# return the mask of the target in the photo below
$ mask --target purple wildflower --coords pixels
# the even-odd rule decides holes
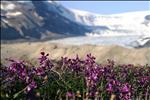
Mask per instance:
[[[27,87],[27,92],[30,92],[32,89],[37,88],[37,84],[34,82],[36,81],[32,81]]]
[[[40,63],[40,67],[43,67],[45,69],[49,69],[49,70],[54,66],[51,61],[52,60],[48,59],[49,54],[44,55],[46,54],[43,52],[41,52],[41,57],[39,59]]]
[[[45,72],[43,68],[42,67],[38,67],[34,69],[36,75],[41,76],[45,74]]]
[[[66,96],[71,97],[75,96],[74,95],[74,93],[72,92],[68,92],[67,91]]]
[[[121,91],[122,93],[126,93],[130,92],[130,90],[131,86],[127,83],[126,83],[122,85]]]

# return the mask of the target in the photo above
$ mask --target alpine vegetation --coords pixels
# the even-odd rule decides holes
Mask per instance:
[[[25,61],[9,59],[9,64],[1,64],[0,72],[1,90],[1,96],[2,100],[25,100],[65,100],[150,100],[150,66],[148,65],[119,64],[115,64],[115,62],[109,59],[108,59],[106,64],[97,64],[94,57],[90,54],[86,55],[85,59],[80,59],[78,55],[74,58],[62,57],[60,61],[53,61],[47,57],[50,55],[45,53],[46,52],[41,52],[41,56],[38,60],[38,64],[35,65],[29,62]]]

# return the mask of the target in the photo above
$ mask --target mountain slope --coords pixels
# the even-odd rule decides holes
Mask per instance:
[[[95,14],[90,12],[77,10],[73,9],[71,9],[72,13],[73,11],[75,15],[74,15],[76,20],[78,23],[82,23],[86,25],[100,26],[104,26],[110,29],[108,30],[100,30],[93,33],[86,34],[89,36],[107,36],[124,35],[149,35],[150,31],[150,12],[148,11],[143,11],[131,12],[118,14],[110,15],[105,15]]]
[[[69,35],[82,35],[87,32],[89,32],[89,28],[88,30],[85,26],[72,21],[61,15],[59,11],[61,8],[64,9],[62,6],[59,6],[60,8],[59,9],[57,4],[58,3],[53,2],[49,3],[46,1],[34,1],[26,2],[8,1],[2,1],[1,4],[1,40],[6,40],[25,39],[42,39],[59,37]]]
[[[18,39],[35,40],[52,39],[67,36],[83,35],[92,36],[136,36],[134,35],[141,37],[145,36],[149,36],[150,32],[150,15],[149,11],[145,11],[133,12],[119,14],[109,15],[102,15],[89,12],[85,11],[81,11],[72,9],[67,9],[57,2],[51,1],[2,1],[1,4],[1,40],[14,40]]]

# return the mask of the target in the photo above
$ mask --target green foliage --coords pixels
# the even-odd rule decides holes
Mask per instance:
[[[141,97],[141,99],[146,100],[150,99],[150,65],[140,66],[136,66],[131,64],[125,65],[115,65],[113,61],[109,60],[107,64],[99,65],[95,62],[95,58],[90,55],[87,55],[87,58],[83,60],[79,59],[78,57],[73,59],[65,58],[61,58],[63,59],[56,64],[60,67],[56,69],[54,65],[47,57],[42,51],[42,56],[40,59],[39,67],[34,66],[25,62],[20,62],[14,61],[8,66],[1,66],[1,71],[0,69],[1,76],[0,80],[2,84],[1,87],[1,92],[0,92],[2,100],[24,100],[28,99],[45,100],[62,100],[71,99],[80,100],[87,99],[106,100],[110,99],[112,95],[116,95],[116,99],[125,100],[129,100]],[[26,77],[21,76],[23,73]],[[23,69],[17,69],[21,67]],[[29,76],[30,80],[27,80]]]

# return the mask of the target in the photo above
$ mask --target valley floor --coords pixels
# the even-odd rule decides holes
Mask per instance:
[[[31,43],[27,42],[25,43],[7,44],[1,44],[1,60],[2,62],[6,61],[3,59],[7,58],[12,57],[10,58],[29,59],[38,58],[39,55],[41,50],[46,52],[50,54],[51,59],[58,60],[62,59],[61,58],[61,56],[64,56],[75,57],[77,53],[79,56],[80,57],[84,58],[86,55],[86,54],[90,53],[96,57],[96,61],[99,63],[105,63],[107,59],[111,59],[115,61],[116,63],[125,64],[130,64],[128,63],[135,64],[150,64],[150,48],[142,48],[138,49],[132,48],[127,48],[115,45],[70,45],[57,43],[43,42],[33,42]]]

